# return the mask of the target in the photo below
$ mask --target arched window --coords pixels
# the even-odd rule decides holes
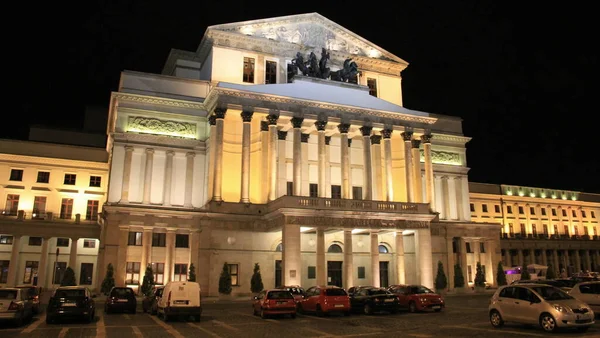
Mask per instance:
[[[389,252],[388,248],[384,245],[379,245],[378,249],[379,251],[379,253],[389,253]]]
[[[328,249],[328,253],[341,253],[343,252],[341,246],[337,244],[332,244]]]
[[[275,251],[278,252],[282,252],[282,243],[279,243],[276,248]]]

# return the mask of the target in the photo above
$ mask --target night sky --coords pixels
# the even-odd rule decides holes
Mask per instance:
[[[353,5],[349,2],[309,1],[177,1],[104,0],[80,2],[84,5],[24,3],[13,11],[17,20],[5,29],[5,82],[15,96],[16,111],[4,112],[5,120],[0,131],[1,138],[26,138],[29,124],[52,124],[58,127],[79,128],[86,105],[108,106],[111,91],[116,90],[122,69],[159,74],[171,48],[195,51],[208,25],[312,12],[317,12],[344,27],[407,61],[410,66],[402,73],[404,106],[410,109],[461,117],[465,135],[473,138],[466,146],[470,181],[519,185],[600,193],[597,108],[597,54],[596,13],[592,7],[576,7],[574,1],[553,9],[549,2],[538,8],[525,2],[475,1],[395,1],[389,3],[369,1]]]

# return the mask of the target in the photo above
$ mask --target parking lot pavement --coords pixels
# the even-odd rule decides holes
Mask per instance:
[[[47,338],[94,337],[102,338],[113,337],[157,337],[209,337],[214,338],[247,337],[383,337],[479,337],[483,335],[487,338],[506,337],[548,337],[538,326],[507,325],[501,329],[495,329],[490,325],[487,314],[488,296],[474,295],[462,297],[447,297],[447,309],[439,313],[419,313],[379,314],[371,316],[357,314],[347,317],[340,315],[333,315],[326,317],[319,317],[312,315],[298,315],[296,319],[286,318],[274,318],[264,320],[252,314],[250,302],[218,302],[206,304],[200,322],[186,321],[165,322],[157,317],[142,313],[139,308],[137,314],[104,314],[101,309],[96,311],[96,319],[93,323],[73,322],[47,325],[44,313],[20,328],[0,323],[0,337],[42,337]],[[586,337],[600,337],[600,319],[585,335],[569,331],[560,332],[551,336]]]

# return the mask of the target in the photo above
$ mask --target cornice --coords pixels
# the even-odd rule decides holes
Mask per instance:
[[[64,168],[87,169],[106,171],[108,170],[108,163],[104,162],[92,162],[73,160],[62,159],[58,158],[38,157],[9,154],[0,154],[0,162],[6,162],[16,164],[39,166],[52,166]]]
[[[126,133],[112,133],[115,142],[121,142],[145,145],[172,147],[201,150],[205,150],[205,141],[185,138],[179,138],[162,135],[142,134],[128,132]]]
[[[165,64],[161,73],[161,74],[166,75],[171,75],[176,64],[177,60],[187,60],[192,61],[199,62],[194,52],[177,49],[172,48],[168,56]]]
[[[112,97],[119,101],[127,101],[139,103],[157,105],[173,107],[193,109],[204,110],[204,104],[202,103],[173,99],[161,98],[150,96],[119,92],[114,92]]]
[[[433,136],[432,141],[442,141],[453,142],[463,144],[465,144],[471,140],[473,138],[464,136],[452,135],[442,134],[432,133]]]

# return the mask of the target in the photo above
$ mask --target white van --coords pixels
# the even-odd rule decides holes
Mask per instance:
[[[197,282],[193,282],[171,281],[166,284],[163,290],[162,296],[157,305],[157,315],[167,321],[175,317],[184,316],[186,317],[193,316],[196,322],[200,320],[202,309],[201,305],[200,286]]]

